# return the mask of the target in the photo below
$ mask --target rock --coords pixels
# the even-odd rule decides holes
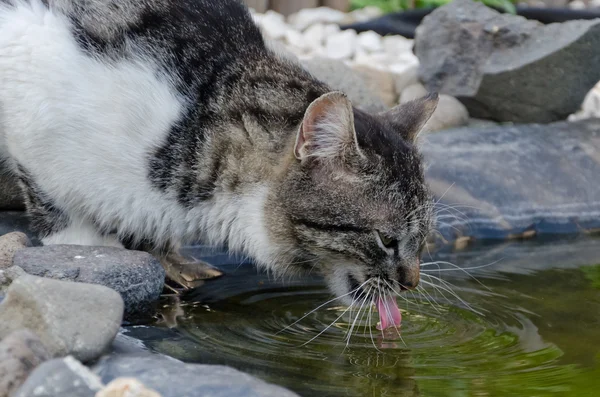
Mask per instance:
[[[411,85],[407,87],[401,92],[400,97],[400,103],[404,103],[425,96],[428,92],[426,88],[420,83],[416,83]]]
[[[382,46],[385,52],[393,56],[397,56],[399,54],[406,54],[404,53],[412,54],[412,50],[414,43],[414,41],[398,35],[391,35],[383,37],[382,42]]]
[[[269,38],[276,39],[282,39],[285,35],[288,27],[285,22],[284,17],[276,12],[269,10],[263,15],[258,19],[255,18],[255,20],[262,29],[263,33],[267,35]]]
[[[577,110],[587,92],[600,80],[600,19],[571,21],[546,25],[522,17],[499,13],[479,2],[468,0],[457,0],[435,10],[425,18],[416,31],[416,53],[420,61],[419,76],[428,89],[456,97],[464,103],[473,117],[488,118],[499,121],[528,122],[550,122],[563,119]]]
[[[368,52],[377,52],[383,50],[382,40],[380,35],[372,31],[365,31],[358,34],[357,41],[358,47],[367,51]]]
[[[435,111],[423,128],[422,133],[435,132],[467,125],[469,121],[469,114],[467,108],[459,101],[455,98],[448,95],[441,94],[439,97],[438,105]]]
[[[315,24],[310,27],[303,33],[303,37],[305,46],[311,49],[316,50],[322,47],[324,43],[325,35],[325,26],[322,24]]]
[[[103,389],[97,393],[95,397],[161,397],[160,394],[147,388],[139,381],[133,378],[117,378],[109,384]]]
[[[299,32],[295,30],[291,29],[287,29],[285,33],[285,38],[287,43],[292,46],[301,50],[308,50],[311,49],[307,47],[304,40],[304,36]]]
[[[310,26],[315,24],[322,23],[337,24],[343,21],[346,16],[343,12],[326,7],[319,7],[315,8],[305,8],[296,13],[289,16],[288,21],[292,26],[298,30],[303,31]]]
[[[220,397],[299,397],[295,394],[283,388],[269,384],[263,381],[229,367],[214,365],[185,364],[180,361],[163,356],[147,355],[126,355],[102,358],[98,364],[93,367],[94,372],[106,383],[120,377],[136,378],[149,388],[158,392],[164,397],[197,397],[200,390],[203,396]]]
[[[28,237],[24,233],[18,232],[14,232],[0,236],[0,269],[5,269],[13,265],[13,258],[16,252],[21,249],[32,246]]]
[[[6,290],[15,279],[27,273],[21,268],[17,266],[12,266],[6,269],[0,270],[0,300],[5,295]]]
[[[51,357],[37,336],[28,330],[21,330],[12,333],[5,337],[0,344],[0,396],[11,396],[25,381],[31,372],[39,365]]]
[[[38,367],[16,393],[13,397],[95,397],[96,393],[101,390],[103,386],[98,376],[93,373],[74,358],[69,356],[64,358],[48,361]]]
[[[418,83],[418,66],[414,65],[415,66],[404,67],[391,70],[395,77],[395,92],[399,95],[403,92],[405,88],[411,85]]]
[[[109,347],[119,329],[123,312],[123,302],[118,293],[106,287],[98,285],[62,281],[28,275],[22,275],[12,282],[3,301],[0,305],[0,338],[5,336],[16,330],[27,328],[35,332],[53,357],[72,355],[82,361],[89,361],[99,356]]]
[[[600,174],[600,119],[590,119],[574,122],[560,122],[543,125],[523,125],[454,129],[428,135],[420,147],[426,161],[426,177],[437,201],[441,198],[441,205],[457,206],[458,212],[450,210],[442,213],[445,217],[437,227],[447,241],[454,241],[463,236],[479,239],[507,239],[512,236],[534,233],[538,235],[568,233],[584,233],[600,228],[600,201],[600,186],[597,182]]]
[[[455,98],[443,94],[439,96],[438,106],[431,117],[422,129],[422,133],[434,132],[466,125],[469,121],[469,114],[465,106]],[[421,84],[417,83],[407,87],[402,92],[400,99],[400,103],[404,103],[427,95],[428,91]]]
[[[18,185],[15,178],[2,169],[1,158],[0,161],[0,210],[4,211],[13,210],[24,210],[25,208],[21,190]]]
[[[334,89],[345,92],[354,105],[366,111],[373,112],[379,112],[387,109],[381,98],[375,93],[371,91],[361,76],[350,68],[340,61],[324,58],[315,58],[308,60],[303,60],[302,65],[317,78],[325,82]]]
[[[15,255],[14,264],[22,268],[31,275],[69,281],[103,285],[120,293],[125,305],[125,315],[127,319],[143,316],[153,312],[155,303],[161,294],[165,278],[165,272],[158,260],[148,253],[111,247],[99,247],[68,245],[48,245],[50,246],[28,248],[20,251]]]
[[[595,117],[596,118],[600,117],[600,81],[589,91],[584,100],[580,111],[574,114],[569,116],[569,120],[573,121],[578,120]]]
[[[346,30],[326,37],[326,43],[325,50],[328,57],[334,59],[347,59],[352,57],[356,50],[357,44],[357,33],[353,30]]]
[[[353,69],[359,73],[363,78],[370,90],[379,94],[385,105],[390,108],[394,106],[398,99],[395,88],[395,81],[393,73],[378,70],[363,66],[355,66]]]

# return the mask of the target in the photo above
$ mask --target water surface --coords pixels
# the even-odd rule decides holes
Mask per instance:
[[[246,265],[225,266],[228,276],[210,283],[183,301],[168,297],[163,298],[164,307],[152,326],[130,327],[129,333],[144,340],[152,349],[189,362],[229,365],[294,390],[304,396],[600,396],[600,264],[600,240],[586,239],[537,242],[515,242],[501,245],[479,246],[460,253],[437,253],[434,259],[452,262],[468,271],[451,271],[451,266],[426,265],[423,280],[433,283],[420,291],[407,294],[398,302],[404,318],[399,335],[392,331],[383,336],[374,326],[378,317],[364,307],[360,315],[333,301],[315,312],[310,311],[332,298],[318,276],[291,281],[276,281]],[[352,338],[347,339],[348,331],[352,328]]]

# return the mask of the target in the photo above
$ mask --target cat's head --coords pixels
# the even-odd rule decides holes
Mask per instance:
[[[419,282],[419,257],[432,224],[433,215],[430,195],[424,180],[422,160],[415,145],[416,136],[437,107],[438,98],[435,94],[400,105],[384,113],[373,115],[355,109],[343,93],[333,92],[320,97],[309,106],[299,129],[294,147],[295,159],[277,192],[277,201],[288,227],[278,231],[293,243],[297,260],[289,266],[313,269],[324,275],[335,296],[345,296],[348,303],[358,294],[349,293],[359,287],[360,294],[371,294],[375,301],[379,293],[415,288]]]

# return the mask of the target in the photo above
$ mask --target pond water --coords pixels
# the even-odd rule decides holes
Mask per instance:
[[[183,300],[165,296],[160,314],[152,324],[128,327],[128,334],[141,339],[153,350],[193,363],[227,364],[293,390],[305,396],[600,396],[600,240],[588,238],[566,240],[515,242],[498,245],[480,245],[459,253],[441,252],[434,254],[435,259],[454,263],[465,271],[444,264],[423,266],[424,280],[432,283],[398,301],[404,319],[398,336],[394,331],[383,336],[374,326],[377,321],[375,313],[363,310],[360,316],[333,301],[316,311],[310,312],[331,298],[318,276],[277,282],[248,265],[224,265],[227,276],[211,282]],[[347,340],[348,331],[353,327],[352,336]]]

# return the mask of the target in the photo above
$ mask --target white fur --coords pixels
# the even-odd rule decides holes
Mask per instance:
[[[49,10],[37,0],[18,2],[16,7],[0,6],[0,130],[9,155],[29,171],[38,185],[74,220],[68,228],[45,239],[48,244],[68,243],[73,244],[114,245],[116,240],[100,235],[88,219],[92,219],[108,230],[117,227],[119,231],[154,237],[160,243],[168,239],[185,242],[201,237],[199,231],[204,230],[211,243],[221,243],[228,240],[232,248],[265,259],[272,257],[263,218],[263,210],[267,189],[261,187],[247,197],[220,197],[201,207],[188,210],[179,205],[175,197],[170,197],[154,188],[147,177],[147,156],[162,144],[170,128],[180,117],[185,109],[185,101],[178,96],[169,79],[158,77],[156,63],[130,45],[131,58],[110,62],[89,57],[77,45],[70,31],[69,21],[64,16]]]

